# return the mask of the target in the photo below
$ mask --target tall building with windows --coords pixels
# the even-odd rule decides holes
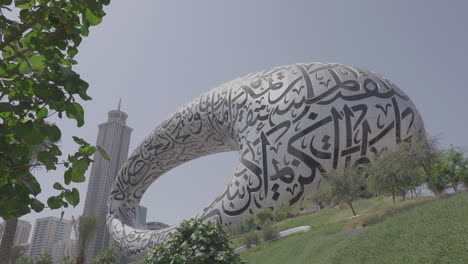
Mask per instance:
[[[44,252],[48,252],[52,255],[53,246],[56,242],[70,238],[72,227],[72,221],[55,217],[46,217],[37,219],[35,225],[29,254],[30,258],[34,258]]]
[[[13,245],[16,246],[23,244],[27,244],[28,243],[30,234],[32,227],[30,222],[22,220],[18,220],[15,236],[14,240]],[[0,224],[0,241],[3,234],[5,226],[5,222],[4,222]]]
[[[128,157],[128,151],[132,129],[125,124],[128,116],[125,112],[121,111],[121,102],[120,100],[117,109],[108,112],[108,119],[105,123],[98,125],[98,133],[96,145],[101,146],[109,156],[109,160],[105,160],[98,152],[95,154],[88,185],[83,215],[95,215],[98,219],[98,230],[93,240],[91,240],[86,251],[86,263],[90,263],[94,257],[108,246],[109,238],[105,222],[105,217],[106,205],[110,192],[111,187],[119,170]]]

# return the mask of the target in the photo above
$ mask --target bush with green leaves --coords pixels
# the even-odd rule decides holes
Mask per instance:
[[[118,255],[116,251],[112,248],[107,248],[102,252],[98,253],[94,258],[92,263],[95,264],[113,264],[117,261],[118,257]]]
[[[244,215],[242,224],[242,228],[244,232],[248,232],[255,229],[256,228],[255,219],[255,215],[250,213],[245,215]]]
[[[291,207],[289,204],[290,203],[282,203],[274,208],[273,211],[273,218],[275,222],[278,222],[283,220],[289,217],[291,213],[292,208]]]
[[[42,167],[49,171],[56,170],[58,166],[64,166],[65,171],[63,181],[66,185],[85,181],[85,173],[92,160],[96,148],[77,136],[73,138],[79,146],[76,152],[63,160],[59,160],[62,153],[58,142],[61,138],[60,127],[47,121],[56,116],[60,118],[65,117],[76,120],[78,128],[84,125],[84,109],[80,104],[81,100],[91,100],[87,93],[88,85],[72,67],[78,63],[74,58],[84,37],[88,36],[90,27],[100,24],[105,13],[102,6],[110,4],[110,0],[0,0],[0,147],[2,154],[0,158],[0,216],[6,220],[24,215],[34,211],[39,212],[43,210],[46,203],[52,210],[69,206],[76,206],[79,202],[78,189],[63,186],[58,182],[53,186],[59,193],[46,198],[47,202],[36,198],[41,191],[41,187],[32,168]],[[41,151],[34,155],[34,149],[39,147]]]
[[[242,243],[248,247],[249,248],[253,245],[258,245],[261,243],[260,232],[255,230],[253,230],[243,235],[241,238]]]
[[[239,257],[230,246],[230,242],[227,235],[224,231],[221,225],[217,222],[204,222],[200,219],[196,220],[192,219],[183,222],[178,226],[177,230],[168,241],[154,248],[145,260],[145,264],[234,264],[242,263]]]
[[[263,225],[261,231],[261,237],[265,243],[266,242],[275,239],[279,237],[279,233],[276,227],[271,223],[267,223]]]
[[[273,222],[274,218],[273,209],[268,207],[261,207],[255,214],[255,224],[258,226],[262,226],[267,223],[272,222]]]

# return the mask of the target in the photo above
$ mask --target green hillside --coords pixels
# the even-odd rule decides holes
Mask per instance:
[[[379,217],[383,220],[364,231],[348,235],[338,236],[331,235],[341,231],[351,224],[349,220],[339,220],[345,218],[349,210],[341,209],[326,210],[307,216],[294,219],[289,219],[278,224],[281,230],[302,225],[312,225],[311,231],[295,235],[254,248],[241,254],[242,258],[252,264],[270,264],[329,263],[333,264],[372,263],[468,263],[468,191],[443,199],[435,200],[406,211],[399,209],[397,214],[391,214],[387,217]],[[358,209],[366,215],[372,215],[373,211],[379,211],[378,200],[358,201]]]

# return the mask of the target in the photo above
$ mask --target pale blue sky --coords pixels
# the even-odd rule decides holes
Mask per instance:
[[[426,130],[432,135],[439,135],[445,145],[453,144],[467,148],[468,120],[468,89],[465,79],[468,75],[468,1],[460,0],[442,1],[395,1],[351,1],[247,0],[227,1],[215,0],[183,1],[167,0],[163,1],[147,0],[126,1],[114,0],[106,10],[107,14],[102,24],[91,30],[90,37],[84,39],[77,57],[79,63],[77,70],[90,84],[89,94],[93,97],[93,101],[84,103],[86,114],[86,125],[78,130],[72,121],[59,121],[63,128],[63,147],[67,153],[75,151],[71,136],[76,135],[95,143],[97,134],[97,125],[106,121],[108,111],[117,107],[118,99],[122,97],[122,109],[129,114],[128,125],[134,129],[130,149],[134,148],[154,128],[179,107],[208,89],[247,73],[280,65],[301,62],[336,62],[357,66],[382,75],[398,85],[412,98],[425,122]],[[193,161],[171,171],[155,182],[143,199],[142,204],[148,207],[148,219],[174,224],[195,214],[220,193],[232,172],[237,158],[237,153],[223,153]],[[39,178],[43,186],[44,196],[55,192],[46,186],[62,178],[60,173],[52,172]],[[87,183],[77,185],[81,193],[82,201],[77,208],[65,210],[65,219],[82,213]],[[39,216],[60,215],[60,211],[45,210],[40,214],[31,214],[22,218],[33,222]]]

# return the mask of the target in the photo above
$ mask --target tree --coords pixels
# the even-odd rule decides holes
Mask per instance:
[[[85,251],[87,247],[89,242],[94,236],[98,228],[98,218],[94,215],[88,215],[86,216],[80,216],[78,220],[78,255],[76,263],[79,264],[83,264],[85,259]]]
[[[254,229],[255,229],[256,225],[255,224],[255,218],[254,214],[249,214],[251,213],[244,215],[243,221],[242,225],[243,229],[244,232],[248,232]]]
[[[77,259],[76,257],[65,256],[60,263],[61,264],[75,264]]]
[[[219,222],[211,222],[205,223],[200,219],[196,220],[193,219],[183,222],[178,226],[177,230],[168,241],[154,248],[145,260],[145,264],[165,264],[169,263],[176,264],[237,264],[241,262],[239,257],[230,246],[230,242],[227,235],[223,230]]]
[[[0,135],[0,216],[7,220],[27,214],[32,211],[41,212],[45,206],[44,202],[35,198],[41,191],[40,185],[30,169],[40,167],[49,171],[63,165],[65,169],[64,182],[67,186],[72,182],[83,182],[85,172],[92,161],[91,157],[97,149],[78,137],[72,138],[79,146],[78,151],[63,161],[58,161],[62,153],[57,143],[44,144],[44,142],[57,142],[61,137],[61,130],[57,125],[45,122],[54,116],[76,119],[78,128],[84,124],[84,111],[78,100],[91,100],[87,93],[88,85],[71,67],[78,63],[73,59],[83,38],[88,35],[90,26],[98,25],[104,16],[103,5],[109,4],[110,0],[0,0]],[[53,187],[60,193],[47,199],[47,205],[52,209],[78,205],[79,195],[77,188],[67,188],[56,182]],[[37,154],[37,162],[31,162],[33,149],[41,144],[46,148]],[[17,19],[11,18],[19,14]]]
[[[443,177],[443,171],[445,166],[444,161],[442,154],[442,150],[439,145],[438,139],[435,137],[426,136],[428,137],[421,137],[415,140],[411,144],[412,148],[412,157],[418,161],[421,168],[424,179],[428,186],[435,195],[439,195],[446,189],[448,184],[447,179]]]
[[[26,256],[23,256],[21,257],[14,262],[13,264],[34,264],[33,260]]]
[[[273,209],[268,207],[261,207],[255,214],[255,218],[254,223],[258,226],[263,226],[264,224],[273,222],[274,218]]]
[[[49,252],[45,252],[43,253],[42,253],[37,257],[34,260],[34,264],[53,264],[53,262],[51,254]]]
[[[375,160],[370,163],[366,170],[369,176],[368,182],[371,190],[378,194],[382,194],[391,193],[393,200],[394,205],[397,193],[402,195],[404,199],[408,190],[411,190],[418,186],[422,183],[421,174],[419,167],[420,161],[421,161],[419,156],[415,154],[418,149],[409,143],[404,142],[399,144],[396,148],[387,151],[378,156]],[[431,164],[432,171],[434,171],[434,166]],[[431,185],[435,186],[434,181]]]
[[[11,263],[14,264],[15,264],[17,260],[24,256],[26,256],[25,255],[27,251],[27,248],[28,247],[19,245],[20,246],[16,246],[12,247],[11,256]]]
[[[17,227],[18,219],[17,217],[12,217],[11,219],[5,222],[5,226],[3,235],[1,239],[0,250],[0,257],[7,259],[12,258],[12,263],[14,263],[13,254],[12,249]],[[30,161],[32,165],[38,161],[38,153],[46,150],[46,146],[50,145],[50,139],[46,139],[42,144],[33,147]],[[29,176],[34,168],[33,166],[28,173]]]
[[[359,198],[361,194],[365,191],[366,179],[364,174],[361,169],[353,165],[344,166],[328,171],[325,175],[328,184],[324,191],[327,191],[334,199],[337,203],[344,202],[351,208],[353,215],[356,215],[356,212],[352,204],[355,200]]]
[[[464,152],[457,148],[452,145],[448,150],[444,151],[443,155],[445,159],[446,165],[444,168],[444,174],[447,180],[450,184],[456,193],[458,184],[459,185],[467,171],[468,163],[467,158],[464,157]]]
[[[118,255],[116,251],[112,248],[106,248],[104,252],[100,252],[99,254],[95,256],[93,260],[93,264],[113,264],[117,261]]]

